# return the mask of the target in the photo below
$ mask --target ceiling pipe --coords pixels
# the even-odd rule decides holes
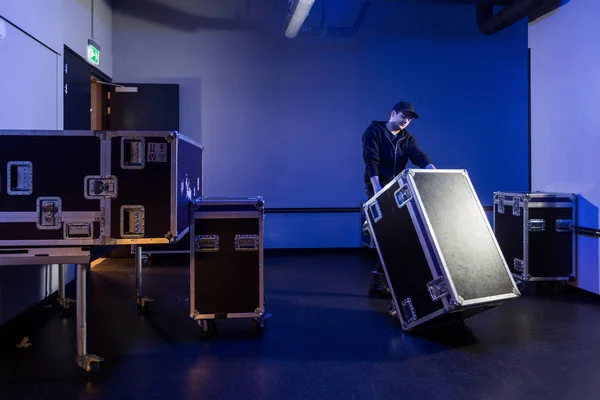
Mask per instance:
[[[487,35],[492,35],[512,25],[526,17],[531,13],[541,7],[547,0],[516,0],[512,3],[507,5],[494,14],[494,6],[488,5],[477,5],[477,22],[480,32]]]

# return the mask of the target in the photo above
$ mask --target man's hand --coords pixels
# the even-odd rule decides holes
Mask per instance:
[[[382,188],[379,181],[379,177],[377,176],[373,176],[375,177],[371,177],[371,183],[375,194],[379,192]]]
[[[426,169],[436,169],[436,167],[432,164],[428,164],[426,167]]]

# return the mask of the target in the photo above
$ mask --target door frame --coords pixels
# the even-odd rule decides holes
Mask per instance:
[[[64,50],[62,58],[62,73],[64,77],[64,71],[67,54],[71,58],[76,60],[86,67],[89,71],[90,75],[90,85],[92,85],[91,80],[92,77],[101,82],[112,83],[112,78],[95,66],[91,64],[83,57],[75,51],[66,45],[64,45]],[[101,118],[102,130],[108,126],[108,90],[106,85],[102,84],[101,87],[101,107],[102,113]],[[62,91],[63,101],[62,120],[63,118],[63,130],[65,125],[66,105],[64,87],[65,84],[63,79]],[[91,114],[90,116],[90,123],[91,121]]]

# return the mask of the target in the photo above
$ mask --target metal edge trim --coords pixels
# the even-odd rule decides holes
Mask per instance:
[[[91,130],[0,130],[0,136],[88,136],[92,137],[96,135],[96,132]]]
[[[187,136],[178,132],[177,137],[182,140],[195,146],[199,148],[203,151],[205,146]]]
[[[122,244],[129,245],[131,244],[136,245],[143,245],[166,244],[170,244],[169,240],[165,238],[132,238],[130,239],[125,238],[121,239],[112,239],[110,244],[124,245]]]
[[[189,229],[190,251],[190,268],[189,273],[190,281],[189,286],[190,293],[189,297],[190,309],[190,318],[194,319],[195,313],[196,312],[195,307],[195,256],[196,258],[195,249],[195,222],[193,209],[191,206],[188,208],[188,212],[190,224]]]
[[[178,242],[190,231],[190,227],[188,225],[183,231],[178,234],[176,242]]]
[[[235,205],[254,205],[263,200],[262,196],[258,196],[254,197],[197,197],[191,200],[195,207],[199,207],[202,205],[214,206]]]
[[[102,176],[112,176],[112,138],[105,135],[101,135],[101,161],[100,172]],[[104,209],[104,223],[101,222],[100,230],[100,234],[104,236],[105,242],[109,242],[112,235],[112,229],[111,225],[112,215],[112,199],[108,198],[102,198],[100,201],[100,207]],[[119,181],[117,180],[117,185],[116,192],[119,193]]]
[[[154,137],[169,137],[178,136],[178,131],[155,131],[133,130],[101,130],[96,132],[100,134],[106,134],[107,137]]]
[[[569,277],[541,277],[537,276],[539,277],[532,277],[527,280],[529,281],[568,281],[569,279]]]
[[[520,296],[512,292],[507,294],[491,296],[483,297],[475,299],[464,300],[462,304],[463,307],[468,307],[478,305],[476,306],[496,303],[509,300],[518,298]]]
[[[573,208],[573,203],[569,202],[530,202],[527,204],[527,208]]]
[[[406,328],[407,330],[412,329],[429,321],[434,319],[435,318],[448,313],[448,310],[445,308],[440,308],[440,309],[424,316],[408,324],[407,324]]]
[[[264,213],[261,212],[259,216],[259,279],[259,305],[260,311],[263,315],[265,313],[264,296]]]
[[[171,151],[170,170],[171,168],[170,178],[171,176],[170,189],[171,193],[170,200],[170,208],[171,212],[170,219],[170,231],[173,236],[177,236],[178,234],[177,218],[178,204],[178,190],[179,170],[177,161],[179,154],[179,143],[178,136],[175,136],[175,139],[170,143]]]
[[[219,319],[224,319],[247,318],[256,318],[260,316],[254,312],[242,313],[225,313],[226,316],[217,318],[214,316],[217,314],[200,314],[195,311],[192,315],[192,319],[196,320]]]
[[[415,168],[412,168],[405,170],[409,174],[414,176],[416,174],[429,174],[434,173],[438,174],[443,173],[461,173],[465,170],[463,169],[456,169],[458,168],[450,169],[433,169]]]
[[[187,254],[191,251],[185,250],[175,250],[167,251],[169,250],[161,251],[155,251],[149,250],[151,251],[146,251],[142,250],[142,254]]]
[[[573,278],[577,278],[577,255],[578,239],[578,235],[575,229],[572,229],[571,242],[572,240],[572,255],[571,274]],[[575,199],[574,205],[572,209],[572,223],[573,221],[572,227],[578,226],[578,205]]]
[[[207,212],[199,211],[195,211],[193,218],[196,219],[211,219],[216,218],[220,219],[233,218],[257,218],[262,214],[258,211],[205,211]]]
[[[48,246],[65,246],[62,248],[67,248],[74,245],[77,246],[102,245],[104,244],[104,238],[101,237],[97,239],[45,239],[23,240],[0,240],[0,246],[37,246],[43,245]],[[0,257],[4,256],[0,252]]]

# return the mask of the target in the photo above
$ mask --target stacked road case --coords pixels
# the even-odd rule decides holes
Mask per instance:
[[[214,333],[214,319],[247,318],[253,319],[255,332],[260,333],[268,316],[265,312],[264,301],[263,255],[264,245],[264,200],[260,197],[207,197],[195,199],[190,206],[190,246],[192,250],[190,254],[190,317],[197,321],[203,333],[209,335]]]
[[[89,198],[85,189],[86,178],[102,175],[102,155],[100,138],[90,131],[0,131],[0,246],[95,245],[103,244],[104,215],[100,202]]]
[[[88,131],[0,131],[0,246],[62,246],[175,243],[187,233],[189,225],[188,203],[191,199],[201,195],[203,146],[176,132]]]
[[[363,205],[367,219],[393,298],[393,314],[399,319],[405,331],[426,323],[431,324],[462,320],[502,303],[519,297],[520,293],[504,259],[486,215],[476,195],[466,171],[462,170],[406,170]]]
[[[494,231],[505,258],[514,277],[524,281],[565,281],[574,279],[575,275],[576,243],[576,234],[574,229],[576,217],[576,195],[567,193],[531,192],[494,192]]]

